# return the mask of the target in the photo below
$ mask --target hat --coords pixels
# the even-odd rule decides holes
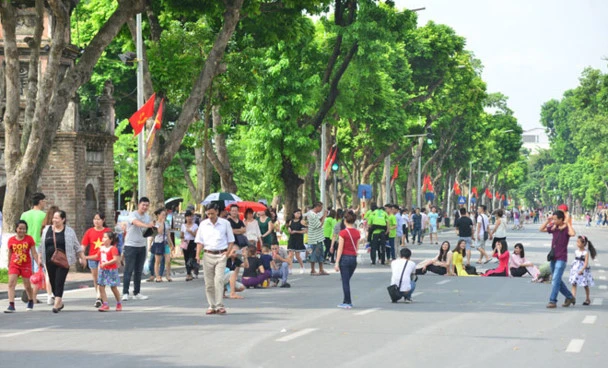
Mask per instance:
[[[562,211],[567,212],[568,210],[568,206],[566,204],[562,204],[557,207],[557,208]]]

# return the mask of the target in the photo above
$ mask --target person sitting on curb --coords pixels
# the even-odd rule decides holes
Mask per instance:
[[[238,281],[238,277],[240,270],[240,268],[243,263],[238,257],[238,247],[233,247],[228,255],[224,277],[224,292],[228,291],[230,299],[243,299],[243,297],[235,293],[244,291],[245,289],[244,285]]]
[[[287,251],[283,248],[279,247],[278,243],[277,244],[272,245],[272,251],[271,272],[270,276],[273,280],[275,282],[274,286],[276,287],[279,283],[279,277],[281,282],[281,288],[290,288],[290,285],[287,281],[289,273],[290,260],[288,256]]]
[[[397,260],[391,263],[391,272],[392,270],[391,281],[391,285],[401,285],[400,287],[401,297],[404,298],[406,303],[412,303],[412,294],[414,293],[416,286],[415,275],[416,267],[416,263],[410,261],[411,254],[411,250],[407,248],[402,248],[400,251],[400,259]],[[398,299],[392,302],[395,303],[401,299]]]
[[[264,281],[268,279],[268,276],[265,272],[264,267],[260,259],[256,255],[256,250],[257,250],[255,245],[250,245],[249,247],[242,250],[244,263],[243,261],[244,270],[242,278],[242,282],[244,286],[248,288],[253,286],[255,288],[259,288]]]

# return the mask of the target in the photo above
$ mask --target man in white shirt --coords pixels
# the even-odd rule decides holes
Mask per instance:
[[[204,248],[203,267],[203,271],[205,284],[206,296],[209,306],[206,315],[226,313],[223,302],[224,284],[224,275],[227,261],[227,257],[234,243],[234,235],[230,223],[225,219],[218,217],[219,211],[219,205],[216,203],[212,203],[207,206],[206,214],[207,218],[200,223],[195,239],[197,246],[196,260],[200,263],[200,253]]]
[[[412,294],[414,293],[416,286],[415,278],[416,264],[415,262],[410,261],[411,254],[411,250],[407,248],[402,248],[400,251],[400,259],[396,260],[391,263],[391,269],[392,273],[391,278],[391,285],[398,285],[402,296],[407,304],[412,302]],[[397,300],[392,302],[397,302]]]

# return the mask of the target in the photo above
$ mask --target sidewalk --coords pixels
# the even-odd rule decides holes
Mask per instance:
[[[72,290],[93,287],[93,280],[90,272],[82,272],[70,271],[67,276],[64,290]],[[183,259],[179,258],[175,259],[172,259],[172,263],[171,268],[172,274],[179,273],[185,273],[185,267],[183,264]],[[7,299],[8,297],[8,284],[2,283],[0,286],[0,300]],[[20,298],[24,288],[22,283],[16,285],[16,293],[15,291],[16,298]],[[141,278],[143,283],[147,277],[144,274]],[[46,295],[46,291],[41,291],[39,295]],[[123,275],[121,272],[120,276],[123,280]]]

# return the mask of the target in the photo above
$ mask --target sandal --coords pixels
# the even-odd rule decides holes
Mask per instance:
[[[158,283],[162,282],[162,278],[159,278],[155,279],[155,282]]]
[[[167,282],[172,282],[173,281],[172,278],[168,277],[166,277]]]
[[[320,272],[319,275],[322,276],[328,275],[330,274],[324,271],[322,272]]]
[[[219,314],[226,314],[226,310],[222,307],[221,307],[217,309],[216,313]]]
[[[583,302],[583,305],[587,306],[590,305],[590,300],[585,300],[587,301]]]
[[[313,276],[319,276],[319,273],[317,272],[311,272],[310,275]]]
[[[216,311],[213,309],[209,308],[208,310],[207,308],[206,315],[211,315],[216,314]]]

